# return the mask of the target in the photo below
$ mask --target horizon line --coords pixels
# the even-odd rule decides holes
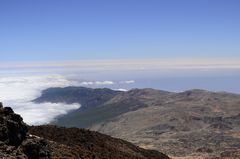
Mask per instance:
[[[58,67],[81,67],[79,66],[87,67],[108,66],[106,67],[121,66],[121,65],[128,66],[135,66],[150,67],[148,66],[159,68],[159,67],[164,68],[240,68],[240,58],[224,58],[220,57],[222,58],[158,58],[152,59],[154,58],[144,59],[102,59],[74,60],[50,60],[42,61],[44,60],[34,61],[6,61],[0,62],[0,68],[35,68]]]

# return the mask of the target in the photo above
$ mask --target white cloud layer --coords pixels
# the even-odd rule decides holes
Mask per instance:
[[[128,80],[126,81],[121,81],[118,83],[123,84],[132,84],[136,82],[133,80]]]
[[[97,85],[95,86],[100,85],[111,85],[116,84],[112,81],[94,81],[96,82],[90,81],[83,81],[85,82],[81,82],[80,85],[84,85],[86,86],[93,85]]]
[[[162,58],[160,59],[150,59],[120,60],[90,60],[68,61],[63,61],[59,62],[55,61],[30,62],[0,62],[0,68],[44,68],[42,67],[48,68],[52,67],[64,69],[62,68],[76,68],[86,70],[125,70],[158,69],[163,69],[161,68],[170,69],[223,69],[227,69],[240,68],[240,58]]]
[[[67,114],[69,111],[80,108],[80,105],[76,103],[77,104],[73,104],[55,103],[44,103],[38,104],[31,102],[16,102],[15,100],[15,102],[10,105],[13,106],[14,110],[14,111],[22,116],[24,120],[24,122],[28,123],[30,125],[37,125],[49,123],[49,122],[54,120],[56,116]]]
[[[121,89],[115,89],[113,90],[125,92],[129,90],[125,89],[119,88]]]
[[[112,81],[96,81],[95,84],[98,85],[113,85],[115,83]]]
[[[111,81],[83,81],[85,82],[81,82],[80,85],[86,86],[97,85],[95,86],[102,85],[112,85],[117,84],[115,82]],[[135,82],[135,80],[126,80],[128,81],[123,81],[117,82],[120,84],[134,84]]]
[[[113,85],[121,82],[115,82],[107,80],[103,81],[90,81],[78,82],[73,80],[69,80],[63,76],[56,74],[52,75],[29,75],[0,77],[0,102],[3,102],[5,106],[9,106],[13,108],[15,112],[20,114],[23,118],[26,123],[33,125],[44,124],[48,123],[56,118],[57,116],[65,114],[72,110],[78,109],[81,106],[78,104],[51,103],[44,103],[38,104],[31,102],[34,99],[41,95],[41,91],[48,88],[53,87],[81,86],[102,86]],[[128,81],[123,81],[123,84],[130,84],[135,82],[133,79]],[[124,89],[119,89],[122,91],[127,91]]]
[[[31,101],[40,95],[41,91],[47,88],[52,87],[64,87],[72,85],[78,85],[78,83],[73,81],[68,80],[62,76],[58,75],[50,75],[46,76],[31,76],[9,77],[0,77],[0,101],[4,103],[5,106],[11,106],[15,112],[21,114],[25,122],[29,124],[44,124],[49,122],[53,120],[56,116],[60,115],[65,114],[70,111],[78,108],[81,106],[78,104],[70,104],[72,105],[62,103],[54,104],[55,103],[50,103],[36,104]]]
[[[50,87],[64,87],[72,85],[77,85],[78,83],[76,82],[67,80],[67,79],[60,75],[50,75],[44,76],[40,75],[38,76],[26,76],[8,77],[4,77],[0,78],[0,99],[1,101],[12,100],[31,100],[40,95],[41,90],[43,90]]]

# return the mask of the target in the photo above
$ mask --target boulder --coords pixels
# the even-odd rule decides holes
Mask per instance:
[[[26,137],[28,131],[28,127],[27,126],[23,121],[23,120],[20,115],[14,113],[14,111],[9,107],[2,108],[2,103],[0,103],[0,140],[8,145],[15,146],[19,146]]]

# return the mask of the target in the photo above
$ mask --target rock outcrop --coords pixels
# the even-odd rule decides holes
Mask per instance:
[[[13,146],[17,146],[25,139],[28,129],[27,130],[27,126],[24,122],[23,124],[23,120],[20,115],[16,114],[14,114],[13,110],[9,107],[7,107],[3,108],[1,103],[0,114],[0,140],[6,144]]]
[[[2,103],[0,103],[0,158],[14,159],[18,158],[19,159],[49,159],[51,158],[50,153],[47,142],[43,139],[35,137],[32,137],[28,135],[28,127],[23,121],[22,117],[19,115],[14,113],[14,111],[9,107],[3,107]]]

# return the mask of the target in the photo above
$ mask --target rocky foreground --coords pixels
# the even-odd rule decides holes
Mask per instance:
[[[75,128],[67,128],[52,126],[44,126],[30,127],[26,125],[20,115],[14,113],[12,109],[8,107],[3,108],[2,104],[0,102],[0,158],[13,159],[58,159],[128,159],[169,159],[169,157],[157,151],[147,150],[137,147],[130,143],[123,140],[113,138],[109,136],[87,130]]]

